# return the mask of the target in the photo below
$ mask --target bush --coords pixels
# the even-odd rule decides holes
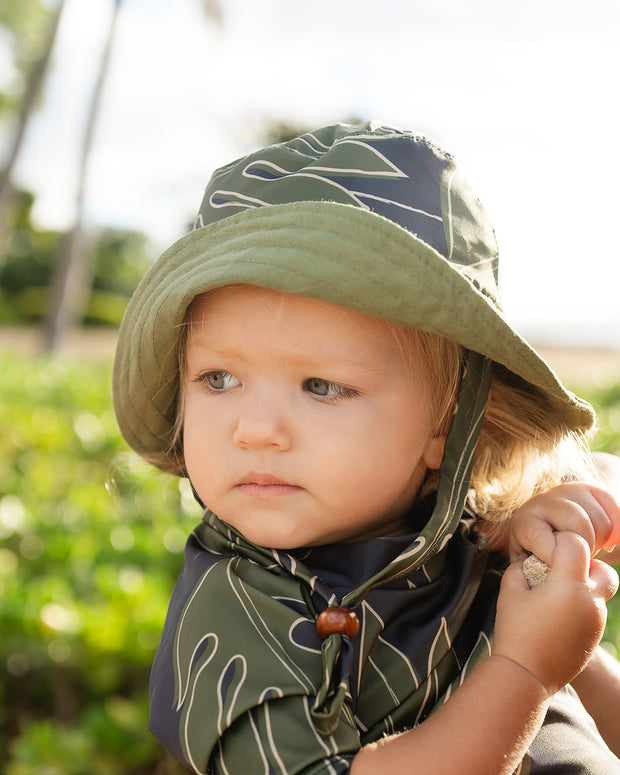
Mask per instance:
[[[63,242],[68,236],[55,231],[38,229],[31,222],[31,211],[34,200],[30,192],[16,191],[9,219],[11,227],[0,264],[0,323],[27,323],[41,321],[48,314],[50,287],[54,266],[61,256]],[[84,324],[118,326],[129,298],[154,257],[146,236],[140,233],[120,229],[102,228],[88,231],[84,245],[84,260],[88,266],[92,266],[92,288],[84,315]]]
[[[180,568],[185,538],[201,512],[184,483],[153,471],[128,451],[118,432],[110,403],[110,366],[93,364],[73,364],[56,360],[31,360],[5,355],[1,358],[0,442],[0,656],[0,761],[8,761],[5,775],[124,774],[153,772],[162,752],[148,732],[146,695],[149,668],[159,639],[172,586]],[[159,773],[174,772],[172,765],[159,763]]]
[[[165,756],[147,729],[147,680],[172,588],[181,565],[184,540],[201,513],[186,483],[160,474],[130,453],[119,435],[111,406],[109,364],[75,363],[57,359],[33,360],[6,354],[0,356],[0,549],[0,761],[5,762],[4,775],[170,775],[184,771]],[[602,430],[596,446],[620,454],[620,387],[591,388],[589,397],[600,410]],[[611,601],[606,641],[620,647],[620,601]]]

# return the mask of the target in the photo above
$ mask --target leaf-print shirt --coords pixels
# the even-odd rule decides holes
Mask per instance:
[[[322,642],[316,631],[316,616],[328,606],[339,604],[410,545],[416,534],[284,552],[253,546],[208,511],[188,540],[184,567],[174,591],[151,678],[151,729],[167,749],[194,772],[221,774],[285,773],[309,775],[345,775],[357,751],[366,743],[423,722],[433,708],[442,703],[474,667],[489,654],[500,575],[499,562],[480,547],[465,522],[440,554],[411,574],[371,588],[354,609],[361,624],[356,638],[336,635]],[[620,762],[610,753],[570,686],[558,694],[518,775],[550,775],[555,772],[600,775],[620,774]]]

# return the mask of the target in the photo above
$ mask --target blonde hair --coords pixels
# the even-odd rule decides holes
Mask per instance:
[[[484,419],[476,450],[471,482],[476,514],[485,520],[495,523],[505,521],[526,501],[535,495],[563,482],[573,480],[597,480],[587,443],[588,435],[582,431],[575,431],[556,420],[543,393],[495,363]]]
[[[504,522],[522,505],[533,496],[568,480],[599,480],[587,446],[587,435],[558,422],[542,392],[498,364],[494,363],[485,414],[476,448],[470,484],[470,503],[478,517],[487,522],[498,524]],[[447,432],[459,389],[465,355],[464,348],[452,341],[437,335],[389,324],[394,336],[405,354],[422,356],[429,371],[433,393],[438,399],[435,406],[434,431],[439,434]],[[437,488],[438,472],[429,471],[419,497],[423,497]]]
[[[505,521],[524,503],[535,495],[569,479],[597,479],[587,450],[586,435],[557,422],[542,392],[494,362],[487,406],[476,450],[471,480],[471,501],[476,514],[483,520],[495,524]],[[385,321],[385,325],[411,366],[419,365],[421,357],[427,369],[432,395],[437,397],[431,422],[432,432],[438,435],[447,433],[456,402],[465,358],[465,348],[445,337]],[[179,374],[176,415],[167,449],[161,453],[144,457],[160,469],[176,475],[186,476],[183,454],[183,438],[184,392],[187,344],[190,328],[194,324],[191,304],[180,329],[178,354]],[[437,488],[438,471],[429,471],[418,497],[423,497]],[[206,293],[193,300],[204,298]]]

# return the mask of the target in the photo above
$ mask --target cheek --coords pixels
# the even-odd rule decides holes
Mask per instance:
[[[218,446],[215,440],[217,429],[208,409],[204,407],[204,401],[197,400],[193,397],[188,397],[185,402],[184,415],[183,446],[185,463],[190,477],[200,477],[205,469],[210,467],[205,464],[211,463],[212,452]]]
[[[383,417],[372,423],[361,422],[348,446],[347,459],[355,462],[356,467],[364,476],[373,473],[387,480],[400,480],[408,478],[418,466],[423,457],[425,436],[420,430],[402,421],[402,417]]]
[[[195,491],[203,504],[215,509],[218,505],[218,494],[221,488],[221,484],[226,478],[226,473],[222,468],[222,455],[214,454],[214,446],[205,442],[205,434],[191,433],[184,438],[184,458],[188,478]]]
[[[183,450],[185,464],[188,476],[193,485],[200,491],[204,477],[204,471],[209,467],[204,464],[205,462],[202,450],[198,445],[196,435],[190,431],[188,434],[187,429],[184,435]],[[203,493],[199,493],[204,500]]]
[[[196,436],[197,438],[195,416],[192,407],[192,401],[185,400],[183,423],[183,446],[186,465],[189,464],[191,458],[195,450]]]
[[[371,458],[376,471],[396,486],[402,482],[407,489],[415,482],[421,481],[427,468],[439,467],[443,453],[443,440],[432,438],[429,434],[425,417],[414,415],[408,407],[384,419],[366,441],[363,452]]]

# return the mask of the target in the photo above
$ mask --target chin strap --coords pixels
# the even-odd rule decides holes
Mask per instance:
[[[425,565],[430,578],[436,577],[442,571],[445,547],[454,534],[461,519],[468,491],[475,450],[485,410],[490,383],[491,361],[475,352],[469,352],[467,358],[456,407],[446,442],[440,473],[436,504],[429,520],[414,542],[379,573],[345,596],[339,605],[352,609],[358,606],[373,589],[406,576]],[[344,704],[347,690],[351,647],[348,636],[335,632],[324,640],[321,653],[323,680],[317,692],[311,713],[314,724],[322,736],[329,736],[334,731]],[[429,681],[443,653],[437,653],[433,655],[433,666]]]
[[[205,509],[206,507],[205,505],[199,496],[196,489],[191,481],[188,476],[188,481],[189,481],[194,498],[200,506],[201,508]]]

